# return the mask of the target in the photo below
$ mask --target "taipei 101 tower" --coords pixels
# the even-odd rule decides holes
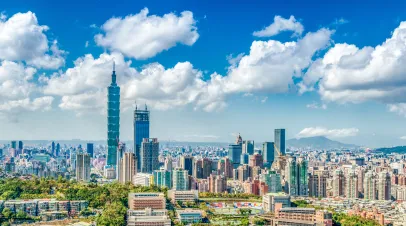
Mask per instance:
[[[108,140],[107,165],[114,166],[117,164],[117,159],[116,159],[119,140],[120,116],[120,88],[117,84],[116,81],[115,66],[115,62],[113,62],[112,82],[108,88],[108,97],[107,116],[108,126],[107,124],[108,130]]]

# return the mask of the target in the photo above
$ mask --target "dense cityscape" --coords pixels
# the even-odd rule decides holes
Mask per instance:
[[[165,142],[162,146],[157,138],[150,138],[150,112],[147,107],[134,107],[134,143],[127,144],[120,141],[120,88],[116,82],[116,73],[113,65],[111,84],[108,88],[107,119],[107,142],[103,144],[88,143],[79,145],[61,144],[57,141],[25,146],[23,141],[10,141],[0,149],[1,182],[0,190],[1,225],[47,222],[56,224],[89,225],[218,225],[403,225],[406,220],[406,155],[358,147],[326,149],[286,147],[285,129],[275,129],[274,138],[259,144],[251,140],[243,140],[243,134],[238,134],[235,141],[230,144],[188,144]],[[114,200],[114,192],[119,193]]]

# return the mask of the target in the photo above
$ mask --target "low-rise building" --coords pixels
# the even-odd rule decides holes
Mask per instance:
[[[171,198],[172,203],[175,203],[179,201],[182,202],[195,202],[199,198],[197,190],[191,190],[183,191],[173,190],[169,190],[168,193],[168,197]]]
[[[200,210],[187,209],[183,210],[178,210],[177,213],[178,219],[183,223],[197,223],[201,221],[202,219],[202,211]]]
[[[290,207],[291,205],[291,201],[290,196],[285,193],[281,192],[277,193],[269,193],[263,196],[262,199],[263,207],[265,212],[274,212],[275,210],[275,204],[278,203],[282,203],[282,207]]]
[[[163,193],[130,193],[128,197],[128,203],[129,209],[134,210],[145,210],[145,208],[158,209],[165,209],[166,205],[166,201],[165,197]]]

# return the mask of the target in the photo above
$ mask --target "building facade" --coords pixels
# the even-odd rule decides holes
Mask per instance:
[[[107,135],[108,139],[107,144],[108,144],[107,159],[107,165],[117,165],[117,149],[119,141],[120,133],[120,87],[118,86],[116,81],[115,64],[113,64],[112,81],[108,89],[108,100],[107,113],[108,131]]]
[[[149,138],[150,128],[150,113],[146,106],[145,105],[145,110],[138,109],[137,104],[134,113],[134,152],[138,160],[137,165],[137,170],[140,171],[141,169],[141,151],[143,139],[148,138]]]

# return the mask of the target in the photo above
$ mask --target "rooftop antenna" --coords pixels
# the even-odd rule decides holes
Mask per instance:
[[[145,102],[145,110],[147,110],[147,104]]]
[[[135,110],[137,110],[137,104],[135,100]]]
[[[113,72],[115,72],[115,61],[113,56]]]

